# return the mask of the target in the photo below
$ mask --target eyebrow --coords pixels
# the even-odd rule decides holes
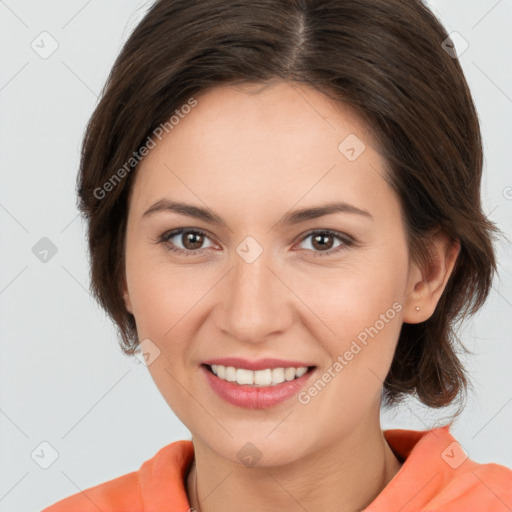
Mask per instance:
[[[285,214],[276,224],[280,226],[287,225],[293,225],[327,215],[337,213],[344,213],[357,214],[368,218],[374,220],[372,215],[367,211],[345,202],[334,202],[326,204],[292,211]],[[155,203],[147,210],[143,213],[143,218],[151,216],[158,212],[166,212],[168,211],[195,218],[211,224],[227,227],[227,224],[224,219],[209,209],[167,199],[161,199]]]

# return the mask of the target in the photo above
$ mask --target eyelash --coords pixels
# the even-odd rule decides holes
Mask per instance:
[[[320,256],[329,256],[351,247],[355,245],[355,241],[349,236],[339,232],[330,230],[313,230],[306,234],[299,242],[302,242],[309,237],[316,234],[331,235],[340,240],[343,244],[335,248],[328,251],[313,251],[315,257]],[[167,244],[171,238],[184,233],[192,233],[201,235],[205,237],[210,238],[207,233],[198,229],[192,229],[180,228],[180,229],[169,231],[161,235],[157,241],[157,243]],[[206,248],[195,250],[186,250],[168,245],[167,249],[178,255],[191,256],[200,254]]]

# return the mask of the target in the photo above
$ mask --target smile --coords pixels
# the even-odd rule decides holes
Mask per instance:
[[[305,387],[316,372],[316,366],[303,367],[273,368],[253,371],[241,368],[202,364],[200,369],[211,389],[223,400],[233,405],[249,409],[263,409],[278,405],[295,396]]]

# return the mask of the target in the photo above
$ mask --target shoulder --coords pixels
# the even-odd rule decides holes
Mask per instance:
[[[157,503],[164,503],[168,506],[173,506],[173,501],[182,499],[183,477],[189,463],[193,456],[193,446],[190,440],[180,440],[163,447],[154,456],[143,463],[139,469],[100,484],[93,486],[64,498],[41,511],[44,512],[99,512],[141,512],[145,510],[153,510],[147,506]]]
[[[101,510],[104,512],[118,510],[134,511],[142,509],[142,501],[140,493],[140,488],[138,484],[138,472],[135,471],[89,488],[64,498],[43,510],[42,512],[69,512],[73,511],[90,512]]]
[[[442,484],[437,495],[431,501],[432,510],[447,511],[447,512],[461,510],[474,511],[501,512],[512,510],[512,470],[504,466],[493,463],[478,463],[468,458],[458,469],[444,474],[440,473],[445,480]]]
[[[450,424],[446,426],[425,431],[417,431],[397,429],[385,431],[385,437],[391,448],[404,462],[401,468],[385,489],[368,508],[367,512],[379,512],[397,510],[404,512],[416,512],[420,510],[442,512],[502,512],[512,510],[512,470],[502,465],[491,463],[479,463],[471,459],[465,449],[450,433]]]

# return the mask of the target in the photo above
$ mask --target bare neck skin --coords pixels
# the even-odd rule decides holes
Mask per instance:
[[[222,460],[194,439],[195,457],[190,467],[186,481],[186,487],[190,507],[199,512],[268,512],[277,510],[298,511],[311,510],[355,512],[364,510],[380,493],[397,473],[402,465],[386,442],[379,426],[373,423],[360,426],[357,431],[349,432],[346,438],[315,453],[283,466],[269,467],[247,467]]]

